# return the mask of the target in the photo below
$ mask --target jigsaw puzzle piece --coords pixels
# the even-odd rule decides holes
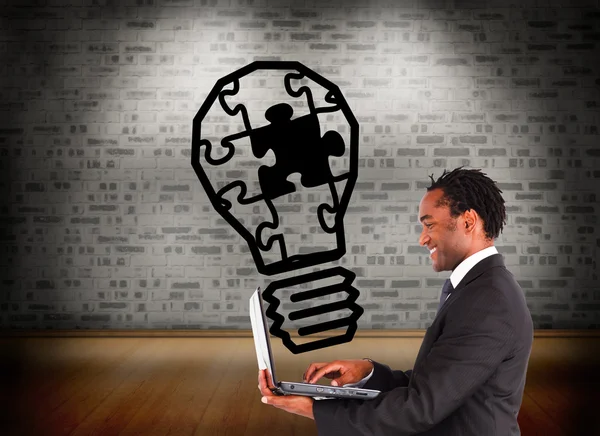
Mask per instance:
[[[328,113],[318,114],[319,124],[321,129],[324,133],[325,138],[331,135],[332,141],[325,139],[326,143],[331,145],[332,152],[329,156],[329,165],[331,173],[336,180],[350,171],[351,145],[352,138],[351,135],[351,127],[347,120],[341,112],[337,113]]]
[[[245,234],[244,238],[252,237],[252,224],[248,221],[252,214],[253,204],[243,201],[247,194],[247,188],[244,182],[240,181],[234,181],[223,186],[217,193],[218,202],[222,208],[220,211],[231,225],[239,229],[240,227],[245,229]]]
[[[246,184],[243,181],[237,180],[222,187],[217,193],[219,200],[219,204],[224,207],[228,211],[232,211],[234,214],[234,205],[240,204],[241,205],[246,205],[254,203],[247,198],[247,193],[248,189]]]
[[[338,206],[336,206],[335,201],[330,197],[330,204],[326,202],[320,204],[317,208],[317,218],[320,225],[322,229],[325,233],[333,233],[336,231],[335,218],[337,214],[338,210]]]
[[[287,92],[291,97],[300,98],[304,93],[310,113],[316,113],[333,112],[341,110],[337,102],[335,92],[324,87],[318,83],[299,72],[294,72],[286,75],[284,79],[284,85]]]
[[[219,98],[220,104],[226,112],[232,115],[241,114],[244,121],[244,130],[249,131],[253,130],[268,124],[264,117],[264,111],[271,105],[274,98],[270,93],[274,92],[273,87],[266,90],[268,78],[258,72],[253,72],[233,82],[233,87],[220,93]],[[277,97],[276,101],[280,101]]]
[[[209,139],[204,139],[200,141],[200,147],[205,150],[204,154],[201,153],[201,157],[203,155],[207,163],[213,166],[220,166],[230,161],[233,156],[235,152],[235,149],[231,143],[222,140],[220,149],[213,147],[212,143]]]
[[[257,129],[250,134],[252,142],[252,150],[255,156],[260,159],[263,158],[267,151],[277,145],[277,142],[285,138],[294,110],[288,103],[279,103],[268,108],[265,112],[265,117],[271,124]]]
[[[253,154],[258,158],[263,157],[267,151],[272,150],[276,159],[274,166],[262,166],[258,172],[260,184],[266,199],[273,199],[294,192],[294,186],[287,181],[289,175],[297,172],[301,174],[301,182],[304,187],[320,186],[329,182],[334,178],[330,170],[329,155],[341,156],[345,153],[346,147],[343,138],[336,131],[329,131],[321,138],[319,120],[316,114],[303,116],[299,118],[291,119],[294,110],[288,103],[279,103],[269,108],[265,113],[265,117],[271,124],[255,130],[250,133]]]
[[[290,196],[282,196],[266,201],[272,209],[272,214],[277,214],[276,220],[261,227],[261,241],[266,246],[278,243],[280,251],[283,255],[281,259],[285,259],[298,254],[296,245],[299,241],[300,227],[293,227],[298,224],[289,224],[298,220],[298,210],[294,207],[290,207]],[[286,183],[288,183],[293,191],[297,191],[298,187],[302,189],[300,182],[300,173],[295,173],[290,175]],[[295,228],[299,231],[289,231]],[[306,223],[302,220],[303,224]]]
[[[239,80],[235,80],[229,84],[230,88],[223,88],[219,94],[218,101],[225,113],[231,117],[235,117],[239,113],[243,120],[244,126],[244,130],[248,131],[252,129],[249,119],[247,107],[241,101],[230,105],[230,101],[228,101],[228,97],[238,95],[240,90],[240,84]]]
[[[300,180],[302,176],[298,173],[293,173],[287,180],[295,183],[295,193],[273,200],[277,208],[288,213],[280,213],[282,231],[285,236],[287,250],[290,256],[310,254],[319,251],[329,251],[337,246],[337,236],[335,231],[340,230],[341,226],[335,227],[335,213],[328,213],[334,208],[334,201],[329,184],[308,188],[303,186]],[[326,209],[321,205],[325,203],[330,207]],[[326,220],[326,225],[320,222]],[[326,232],[323,227],[327,228]]]
[[[343,192],[347,182],[347,177],[328,183],[329,192],[323,202],[317,208],[317,217],[323,231],[327,233],[334,233],[339,230],[336,222],[336,218],[340,208],[340,197]]]
[[[229,108],[224,109],[217,98],[208,109],[204,117],[202,126],[198,131],[200,138],[200,155],[210,166],[220,166],[226,164],[232,159],[236,152],[233,142],[239,132],[245,130],[243,109],[239,108],[232,110]],[[219,92],[224,93],[234,92],[235,88],[232,83]]]
[[[204,141],[204,147],[201,147],[201,160],[206,160],[213,168],[203,165],[209,176],[214,190],[217,191],[234,180],[244,182],[245,184],[244,193],[244,201],[248,202],[257,201],[263,198],[262,190],[259,181],[258,171],[264,161],[274,163],[275,157],[271,151],[267,152],[262,160],[256,159],[252,153],[250,139],[246,132],[239,132],[234,134],[223,137],[220,141],[220,146],[213,148],[212,157],[210,154],[211,147],[213,147],[210,141]],[[206,153],[202,156],[202,148],[206,148]]]
[[[266,199],[262,202],[267,207],[268,214],[261,208],[260,215],[262,219],[257,227],[255,236],[256,238],[258,248],[263,251],[273,253],[275,248],[279,250],[280,256],[278,260],[284,260],[288,257],[284,236],[280,228],[280,218],[276,208],[272,201],[270,199]],[[269,221],[265,218],[270,214],[272,219]]]
[[[270,235],[265,244],[263,242],[264,236],[263,229],[274,229],[278,227],[278,216],[271,203],[261,199],[248,200],[247,187],[242,181],[235,181],[224,186],[218,191],[219,201],[224,210],[221,210],[222,215],[240,234],[251,248],[257,248],[263,252],[267,252],[277,260],[281,259],[280,242],[276,235]]]
[[[329,161],[329,156],[342,156],[345,151],[345,145],[342,137],[336,131],[329,131],[316,142],[315,146],[310,148],[313,153],[313,157],[307,156],[304,163],[302,177],[301,181],[304,186],[309,187],[318,186],[322,184],[329,183],[333,178]],[[314,123],[318,125],[318,118]]]

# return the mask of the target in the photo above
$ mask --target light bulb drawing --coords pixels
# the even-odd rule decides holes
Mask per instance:
[[[297,271],[297,276],[270,281],[262,296],[269,304],[266,314],[273,322],[269,332],[282,340],[285,346],[295,354],[352,341],[357,328],[357,321],[365,310],[355,302],[360,294],[352,285],[356,273],[339,266],[316,271],[315,266],[338,260],[347,252],[343,221],[358,174],[358,124],[339,88],[331,82],[299,62],[277,61],[256,61],[218,80],[193,119],[191,164],[213,207],[246,242],[259,273],[270,276]],[[297,332],[301,337],[346,327],[343,333],[300,344],[295,343],[288,332],[282,329],[286,318],[277,311],[281,302],[276,294],[298,286],[308,288],[290,295],[292,310],[288,319],[295,321],[326,315],[342,309],[351,312],[348,316],[301,327]],[[304,196],[319,205],[313,208],[318,226],[318,238],[328,240],[327,246],[307,247],[300,242],[306,236],[293,231],[294,217],[286,219],[281,211],[297,207],[284,202],[292,195]],[[346,295],[343,300],[332,302],[330,296],[335,293]],[[334,284],[318,285],[319,281],[334,280]],[[305,302],[322,302],[326,303],[307,307]],[[264,96],[279,95],[275,102]],[[256,92],[262,87],[268,87],[268,92]],[[312,266],[310,273],[298,271]]]

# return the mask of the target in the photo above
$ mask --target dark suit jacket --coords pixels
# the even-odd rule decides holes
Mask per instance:
[[[521,403],[533,337],[532,321],[522,290],[512,275],[505,267],[501,254],[495,254],[482,260],[469,271],[441,308],[425,335],[412,372],[393,371],[388,367],[376,362],[373,375],[363,387],[383,391],[377,399],[367,401],[353,400],[314,400],[313,411],[319,436],[347,436],[454,435],[467,436],[520,435],[517,416]]]

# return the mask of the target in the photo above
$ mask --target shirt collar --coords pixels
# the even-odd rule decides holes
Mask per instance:
[[[455,289],[467,273],[478,263],[482,260],[490,256],[498,253],[498,252],[495,246],[491,246],[477,252],[473,254],[461,262],[454,270],[450,275],[450,279],[452,284]]]

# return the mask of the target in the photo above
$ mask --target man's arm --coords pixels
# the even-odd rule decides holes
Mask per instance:
[[[355,383],[347,383],[342,386],[344,387],[352,387],[363,388],[372,376],[374,372],[373,368],[370,373],[361,380]],[[375,362],[369,359],[370,363],[374,363]]]
[[[410,387],[397,387],[369,401],[343,400],[315,401],[313,405],[313,413],[320,435],[335,436],[366,436],[373,435],[416,434],[427,430],[443,420],[461,405],[480,386],[491,376],[512,346],[513,326],[508,303],[501,291],[490,289],[491,292],[479,292],[464,302],[460,312],[453,318],[448,317],[444,330],[424,360],[413,371]],[[393,383],[392,371],[376,371],[367,385],[376,386],[375,375],[382,374],[382,383]]]
[[[389,366],[380,363],[375,361],[371,361],[374,366],[372,373],[359,382],[358,382],[356,387],[361,387],[367,389],[379,390],[385,392],[398,387],[405,387],[409,385],[411,370],[405,372],[398,370],[391,370]]]

